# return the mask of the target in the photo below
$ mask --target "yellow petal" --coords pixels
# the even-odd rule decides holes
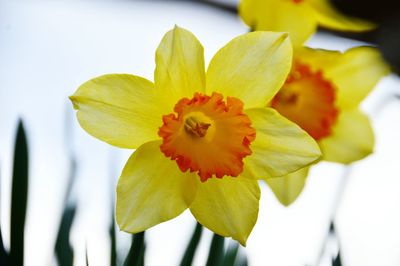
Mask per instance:
[[[313,71],[320,71],[328,68],[335,64],[342,55],[342,53],[338,51],[327,50],[323,49],[317,49],[306,47],[297,47],[294,52],[294,60],[296,60],[303,64],[307,64]]]
[[[376,25],[370,22],[360,19],[348,16],[341,13],[334,7],[330,4],[329,0],[312,0],[308,2],[315,12],[315,16],[320,24],[325,27],[338,30],[347,31],[363,31],[370,30],[376,27]]]
[[[246,108],[265,106],[270,99],[276,94],[285,81],[290,70],[292,57],[292,48],[287,36],[288,34],[267,32],[253,32],[238,37],[229,42],[226,46],[219,50],[210,63],[207,73],[207,93],[219,92],[226,96],[231,96],[236,97],[243,101]]]
[[[390,70],[382,58],[378,50],[371,47],[358,47],[349,50],[339,57],[334,65],[329,66],[326,70],[326,77],[333,81],[338,90],[337,101],[338,106],[342,109],[347,107],[347,109],[356,107],[369,93],[375,86],[382,77],[390,73]]]
[[[158,139],[157,133],[158,127],[162,125],[161,115],[171,111],[165,108],[165,101],[161,99],[159,94],[157,94],[153,84],[149,81],[140,77],[124,74],[112,74],[98,77],[88,81],[79,87],[73,96],[70,97],[77,112],[78,120],[80,124],[87,132],[95,137],[112,145],[125,148],[136,148],[145,142]]]
[[[246,174],[250,173],[253,177],[258,179],[270,177],[275,177],[282,176],[295,171],[308,165],[314,162],[320,158],[321,153],[317,143],[303,130],[298,126],[282,116],[276,110],[269,108],[258,108],[254,109],[246,110],[246,114],[250,117],[253,126],[256,130],[256,140],[249,145],[253,153],[244,159]]]
[[[164,156],[161,152],[159,147],[162,142],[156,141],[152,141],[140,146],[129,159],[124,168],[118,183],[117,190],[117,199],[116,218],[121,230],[132,233],[140,232],[160,223],[171,219],[177,216],[190,206],[196,194],[198,178],[195,174],[185,173],[181,172],[175,162]]]
[[[303,44],[315,31],[317,27],[317,21],[312,10],[306,2],[300,3],[294,3],[293,1],[271,0],[241,0],[239,7],[239,14],[246,24],[253,29],[258,30],[289,32],[293,44],[297,46]]]
[[[374,136],[372,127],[367,116],[357,109],[354,109],[349,111],[345,111],[339,114],[337,123],[334,125],[332,135],[319,141],[320,146],[323,153],[323,159],[329,161],[347,164],[363,158],[372,153],[374,145]]]
[[[190,208],[191,212],[200,223],[214,232],[225,237],[231,237],[239,242],[245,247],[246,241],[256,222],[258,215],[260,191],[257,181],[249,179],[228,177],[226,176],[221,179],[212,178],[199,185],[197,195]]]
[[[309,171],[309,167],[305,167],[297,171],[282,177],[272,178],[266,178],[264,179],[271,189],[277,198],[283,205],[288,206],[294,202],[303,190]]]
[[[159,92],[164,94],[164,96],[169,98],[171,102],[175,103],[183,97],[187,97],[191,98],[195,92],[204,92],[205,88],[205,77],[204,54],[203,47],[195,36],[191,32],[176,26],[174,29],[165,34],[156,52],[155,85]]]
[[[240,0],[239,3],[238,9],[239,15],[245,24],[247,24],[252,30],[256,30],[256,26],[257,26],[260,14],[260,7],[262,7],[262,1],[252,0]]]

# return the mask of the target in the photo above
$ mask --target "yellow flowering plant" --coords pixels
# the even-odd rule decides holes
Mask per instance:
[[[118,147],[136,149],[125,165],[118,182],[117,193],[116,220],[121,229],[134,234],[177,216],[188,208],[199,223],[222,236],[231,237],[244,245],[257,219],[260,194],[258,180],[266,176],[282,176],[295,171],[318,160],[321,154],[317,143],[302,129],[266,105],[275,95],[284,83],[290,70],[292,61],[292,46],[286,33],[258,32],[245,34],[234,39],[216,53],[205,72],[202,46],[192,33],[176,26],[164,36],[156,52],[156,68],[154,74],[154,83],[146,79],[128,74],[109,74],[92,79],[81,85],[71,98],[80,124],[88,133],[101,140]]]
[[[318,25],[335,30],[344,31],[363,31],[370,30],[376,27],[374,24],[363,20],[343,15],[332,6],[328,0],[241,0],[239,6],[239,14],[245,23],[254,30],[263,30],[289,32],[292,42],[296,45],[302,45],[316,30]]]
[[[368,117],[360,110],[359,105],[382,77],[390,73],[390,69],[384,62],[378,50],[371,47],[358,47],[350,49],[344,53],[319,49],[303,48],[295,49],[292,69],[285,83],[270,103],[271,107],[290,120],[296,123],[307,132],[318,142],[323,155],[322,160],[346,164],[362,159],[373,151],[374,145],[374,134]],[[296,199],[303,189],[310,167],[306,167],[283,177],[265,179],[281,203],[288,206]]]

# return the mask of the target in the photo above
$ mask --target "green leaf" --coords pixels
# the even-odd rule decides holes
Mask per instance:
[[[77,164],[75,158],[72,156],[70,156],[70,162],[69,177],[65,193],[64,200],[64,206],[67,206],[68,198],[69,200],[70,196],[73,186],[74,182],[76,178],[76,172]]]
[[[332,266],[342,266],[341,258],[340,254],[340,250],[337,256],[332,262]]]
[[[72,225],[76,212],[76,205],[69,206],[67,204],[76,176],[76,172],[77,164],[75,159],[71,153],[70,158],[70,162],[69,177],[66,190],[64,197],[64,208],[59,229],[57,236],[55,248],[56,257],[58,262],[59,266],[73,266],[73,256],[74,258],[73,250],[69,242],[69,238]]]
[[[73,250],[69,242],[70,231],[76,212],[76,206],[71,206],[64,209],[64,211],[61,222],[57,237],[56,244],[55,248],[57,261],[59,266],[73,266]]]
[[[332,261],[332,266],[342,266],[341,258],[340,253],[340,249],[336,257]],[[338,243],[339,241],[338,236],[336,232],[334,221],[331,221],[330,227],[329,230],[329,234],[330,234],[337,238]]]
[[[12,181],[11,216],[11,228],[10,251],[10,263],[14,266],[22,266],[24,258],[24,233],[27,203],[28,185],[28,152],[27,141],[25,132],[22,121],[19,121],[16,138],[14,153],[14,160]]]
[[[6,250],[5,249],[3,242],[1,230],[1,225],[0,228],[0,262],[2,262],[2,265],[7,266],[9,265],[8,256],[9,256]],[[0,185],[0,192],[1,190],[1,183]],[[1,175],[0,177],[0,182],[1,180]]]
[[[111,248],[110,265],[112,266],[116,266],[117,264],[117,258],[116,243],[116,239],[115,224],[114,211],[112,211],[111,214],[111,223],[109,231],[111,244]]]
[[[235,266],[248,266],[248,264],[247,257],[245,255],[241,255],[243,256],[240,256],[236,259]]]
[[[9,264],[8,259],[8,255],[4,247],[2,238],[1,229],[0,227],[0,261],[2,264],[0,265],[8,266]]]
[[[201,225],[198,223],[196,223],[196,226],[191,238],[191,239],[187,247],[181,262],[180,265],[183,266],[188,266],[192,265],[192,262],[199,243],[201,238],[202,232],[202,225]]]
[[[85,258],[86,266],[89,266],[88,253],[87,245],[85,245]]]
[[[209,266],[217,266],[222,265],[224,253],[224,237],[220,236],[221,235],[214,234],[212,240],[210,247],[209,254],[206,265]]]
[[[236,261],[237,255],[238,255],[239,245],[236,241],[234,242],[232,241],[229,246],[227,252],[226,252],[224,257],[223,264],[225,266],[234,266]]]
[[[145,245],[144,240],[145,232],[141,232],[141,233],[134,234],[132,237],[132,244],[126,259],[124,263],[124,266],[143,266],[144,264]]]

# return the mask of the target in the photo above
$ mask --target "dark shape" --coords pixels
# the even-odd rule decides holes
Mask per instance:
[[[74,257],[73,250],[69,242],[69,238],[72,225],[76,212],[76,205],[68,206],[67,203],[71,193],[72,189],[76,176],[76,172],[77,164],[75,158],[70,154],[70,169],[68,182],[66,190],[64,197],[64,207],[63,214],[59,228],[56,241],[55,250],[56,256],[59,266],[72,266]]]
[[[129,251],[123,266],[143,266],[144,264],[145,244],[144,242],[145,232],[141,232],[141,233],[134,234],[132,237],[132,244]]]
[[[18,125],[14,153],[14,160],[12,181],[11,216],[10,262],[14,266],[22,266],[24,257],[24,235],[28,188],[28,151],[26,135],[22,121],[20,120]]]
[[[247,258],[244,254],[243,256],[239,256],[236,261],[235,264],[235,266],[248,266],[248,263]]]
[[[209,254],[206,265],[209,266],[217,266],[222,265],[224,253],[224,237],[220,236],[221,235],[214,234],[212,240],[209,251]]]
[[[237,265],[236,261],[237,261],[239,246],[240,245],[236,242],[231,242],[226,253],[224,257],[223,264],[221,265],[226,266],[232,266]]]
[[[384,58],[391,66],[393,71],[400,75],[400,35],[399,31],[400,25],[400,21],[397,19],[393,19],[391,20],[386,20],[382,23],[380,28],[379,28],[375,42],[380,48],[382,54]],[[400,9],[398,12],[400,13]]]
[[[350,1],[346,0],[331,0],[332,4],[339,10],[343,13],[347,15],[357,17],[378,23],[382,23],[384,21],[389,17],[397,17],[400,7],[398,4],[398,0],[382,0],[378,1],[366,0],[354,0]]]
[[[67,187],[65,192],[64,201],[64,206],[66,206],[72,190],[74,182],[76,178],[76,174],[77,164],[75,158],[72,156],[70,156],[70,169],[68,182]]]
[[[196,223],[196,226],[191,238],[191,239],[187,247],[181,262],[180,265],[183,266],[188,266],[192,265],[192,262],[199,243],[201,238],[202,232],[202,225],[201,225],[198,223]]]
[[[214,7],[219,9],[236,15],[237,13],[237,6],[231,3],[224,3],[223,1],[205,0],[189,0],[190,1],[209,6]],[[188,0],[183,0],[183,1],[187,1]]]
[[[332,0],[332,4],[340,11],[347,15],[357,17],[377,23],[379,25],[377,29],[368,33],[359,33],[343,34],[347,37],[372,43],[377,45],[386,61],[391,65],[393,70],[398,74],[400,73],[400,51],[398,48],[400,45],[400,31],[398,30],[400,26],[400,6],[398,0],[383,0],[379,1],[365,0],[354,0],[350,1],[346,0]]]
[[[65,207],[57,237],[55,249],[57,261],[59,266],[73,266],[73,250],[69,242],[69,238],[72,224],[76,213],[76,206]]]
[[[342,264],[340,254],[340,250],[337,256],[333,261],[332,259],[332,266],[342,266]]]
[[[86,266],[89,266],[88,253],[87,244],[85,247],[85,256]]]
[[[116,266],[117,264],[117,259],[116,242],[116,238],[115,225],[114,212],[112,208],[111,217],[111,223],[109,231],[111,244],[111,248],[110,265],[112,266]]]
[[[8,266],[9,264],[8,259],[8,255],[4,247],[2,239],[1,228],[0,230],[0,265],[4,266]]]
[[[8,266],[9,265],[8,256],[9,256],[6,250],[5,249],[3,242],[1,230],[1,226],[0,229],[0,265]],[[1,187],[0,185],[0,189],[1,191]]]
[[[329,239],[333,239],[337,241],[339,247],[339,251],[337,256],[335,257],[337,258],[332,258],[332,266],[340,266],[342,265],[340,255],[340,243],[338,235],[336,231],[334,222],[332,219],[329,228],[329,230],[324,239],[319,255],[315,264],[313,265],[320,265],[320,264],[322,260],[323,256],[329,252],[328,246],[328,242],[333,240]],[[331,253],[332,252],[328,253],[331,254]]]
[[[335,233],[335,227],[333,221],[331,221],[329,228],[329,233],[334,235]]]

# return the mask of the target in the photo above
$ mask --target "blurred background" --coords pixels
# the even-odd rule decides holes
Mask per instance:
[[[108,0],[96,1],[82,0],[68,1],[0,0],[0,223],[2,238],[7,251],[10,245],[11,186],[12,182],[14,149],[19,118],[23,121],[27,140],[29,160],[28,176],[29,180],[25,232],[25,265],[58,265],[55,253],[56,241],[65,207],[75,210],[68,237],[74,256],[73,265],[105,265],[110,265],[111,245],[109,229],[112,224],[116,182],[121,170],[132,151],[114,148],[90,136],[80,128],[68,98],[80,84],[93,77],[107,73],[132,73],[153,80],[155,50],[164,34],[176,24],[193,32],[204,46],[207,64],[216,51],[234,37],[249,30],[235,13],[237,1],[148,1]],[[398,155],[400,148],[400,80],[393,74],[381,81],[361,107],[370,115],[376,134],[375,154],[346,168],[332,163],[322,163],[313,168],[304,190],[298,200],[288,208],[280,205],[270,190],[263,184],[258,221],[245,247],[238,252],[245,254],[249,265],[330,265],[340,250],[342,265],[400,265],[400,169]],[[196,222],[188,211],[177,218],[146,231],[146,265],[178,265],[189,241]],[[309,46],[343,51],[366,41],[381,46],[388,61],[396,70],[399,36],[394,21],[377,16],[369,18],[384,24],[374,34],[364,35],[337,34],[322,29],[308,42]],[[212,232],[204,230],[193,265],[206,265]],[[131,245],[131,236],[116,228],[117,253],[121,265]],[[349,1],[335,1],[345,12],[353,12],[344,3]],[[332,222],[337,230],[329,234]],[[387,12],[376,9],[375,15]]]

